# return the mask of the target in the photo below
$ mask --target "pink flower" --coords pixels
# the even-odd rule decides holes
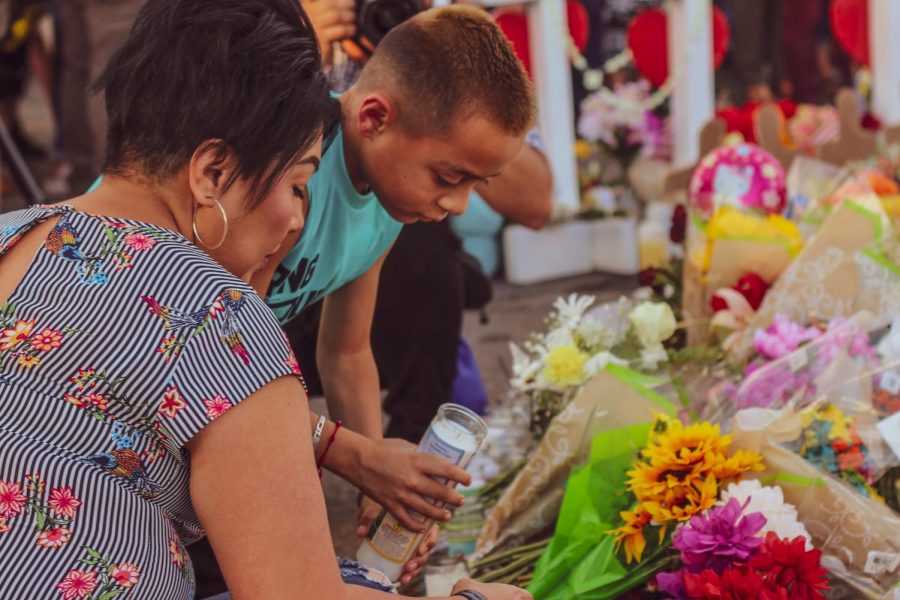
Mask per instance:
[[[121,588],[130,588],[134,586],[138,583],[140,575],[140,568],[135,564],[127,562],[112,566],[109,571],[109,575]]]
[[[764,330],[757,330],[754,336],[754,344],[757,352],[768,359],[776,359],[784,357],[798,349],[802,343],[816,339],[821,335],[821,331],[815,327],[805,328],[793,322],[785,315],[780,313],[775,316],[773,325]]]
[[[63,581],[57,584],[56,587],[62,595],[63,600],[81,599],[90,594],[94,591],[97,585],[97,576],[96,572],[88,571],[83,571],[71,569]]]
[[[82,501],[76,498],[73,493],[71,487],[67,487],[61,488],[55,488],[51,489],[48,505],[58,515],[69,519],[73,519],[78,508],[82,505]]]
[[[41,531],[37,538],[37,545],[43,548],[57,548],[67,544],[71,537],[71,530],[65,527],[59,527],[57,528],[52,528]]]
[[[713,508],[701,515],[694,516],[688,524],[678,529],[673,537],[673,548],[681,551],[681,559],[687,570],[694,573],[699,573],[707,569],[711,569],[718,573],[731,566],[745,564],[755,555],[763,540],[756,536],[766,523],[766,519],[760,512],[742,515],[742,506],[737,500],[732,498],[722,507]]]
[[[186,404],[179,391],[174,385],[164,392],[163,398],[158,411],[170,418],[174,418],[178,412],[185,408]]]
[[[13,518],[17,516],[23,509],[26,503],[27,498],[22,492],[19,482],[0,480],[0,517]]]
[[[124,243],[130,247],[134,252],[148,251],[153,249],[157,242],[158,241],[142,233],[132,233],[125,236]]]
[[[212,420],[217,418],[225,413],[232,408],[233,404],[228,399],[223,396],[216,394],[213,398],[204,400],[203,402],[207,409],[207,417]]]
[[[31,338],[30,343],[33,348],[40,351],[48,351],[60,347],[62,339],[62,335],[59,330],[46,328]]]

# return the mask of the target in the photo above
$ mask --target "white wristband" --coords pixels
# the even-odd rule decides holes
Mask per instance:
[[[320,416],[315,429],[312,440],[313,453],[315,454],[323,432],[325,424],[327,420],[325,415]]]

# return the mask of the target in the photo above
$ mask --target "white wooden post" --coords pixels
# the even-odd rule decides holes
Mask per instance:
[[[564,0],[480,0],[485,5],[496,7],[508,5],[523,5],[527,15],[529,34],[531,68],[538,108],[538,124],[544,141],[554,180],[554,200],[568,209],[577,209],[580,203],[574,147],[575,137],[571,71],[567,52],[568,42],[565,36],[567,24]]]
[[[540,130],[547,147],[547,153],[554,179],[555,201],[569,209],[578,209],[580,198],[574,149],[575,134],[571,72],[567,50],[568,42],[565,36],[566,14],[564,0],[534,0],[526,6],[528,19],[531,54],[531,67],[537,98]]]
[[[699,135],[702,128],[714,115],[714,74],[712,66],[712,10],[710,0],[670,0],[667,5],[668,15],[668,45],[669,73],[674,85],[671,101],[671,121],[673,140],[673,167],[677,169],[693,165],[699,158]],[[897,0],[885,0],[892,3]]]
[[[872,108],[876,116],[887,126],[900,124],[900,34],[900,0],[869,0],[869,41],[873,83]]]

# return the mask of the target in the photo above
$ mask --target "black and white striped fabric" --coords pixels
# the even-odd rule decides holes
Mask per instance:
[[[193,572],[184,546],[203,534],[189,497],[189,457],[183,446],[203,427],[264,385],[283,375],[299,375],[299,369],[277,320],[249,286],[232,275],[177,233],[149,224],[90,215],[65,207],[36,207],[0,216],[0,256],[35,224],[52,217],[57,221],[21,281],[0,312],[0,599],[184,599],[193,597]]]

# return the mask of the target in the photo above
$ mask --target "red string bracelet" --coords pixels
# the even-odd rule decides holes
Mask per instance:
[[[342,421],[338,420],[335,425],[335,428],[329,438],[326,446],[317,464],[317,471],[320,479],[322,475],[322,468],[323,468],[326,456],[332,445],[340,428],[342,427]]]

